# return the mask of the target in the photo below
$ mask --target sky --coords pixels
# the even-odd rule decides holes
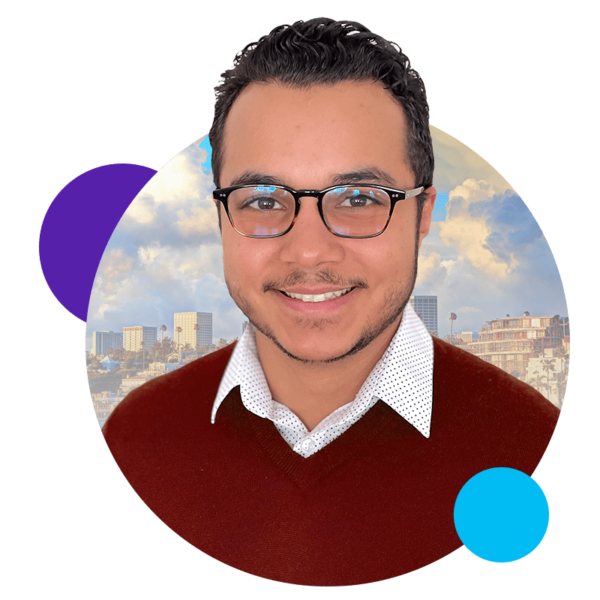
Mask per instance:
[[[479,331],[487,320],[524,313],[567,316],[565,299],[558,270],[549,247],[533,215],[509,183],[483,159],[459,141],[438,129],[431,127],[435,157],[434,184],[438,192],[430,234],[424,241],[419,256],[418,275],[414,293],[438,296],[439,335],[450,333],[449,313],[457,313],[453,331]],[[212,199],[213,186],[208,136],[204,136],[178,154],[158,172],[133,201],[116,228],[103,255],[94,284],[88,313],[86,348],[91,349],[92,331],[121,331],[125,325],[167,326],[166,335],[173,337],[173,313],[188,311],[213,312],[213,339],[240,337],[245,317],[230,298],[224,281],[222,251],[216,211]]]

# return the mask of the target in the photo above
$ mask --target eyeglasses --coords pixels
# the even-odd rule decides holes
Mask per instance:
[[[295,223],[300,207],[302,197],[316,197],[320,216],[328,230],[338,237],[358,239],[371,238],[382,234],[388,225],[397,202],[419,195],[425,187],[404,191],[370,184],[358,184],[330,187],[320,191],[312,190],[294,190],[285,186],[269,185],[245,185],[216,189],[213,193],[213,199],[222,202],[232,227],[241,235],[252,238],[268,238],[279,237],[289,232]]]

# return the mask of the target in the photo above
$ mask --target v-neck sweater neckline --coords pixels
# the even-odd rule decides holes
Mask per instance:
[[[379,401],[356,423],[341,436],[337,438],[311,457],[305,458],[293,451],[280,434],[273,423],[246,410],[242,403],[238,386],[230,392],[220,409],[226,414],[218,416],[214,425],[219,426],[219,421],[234,419],[243,428],[249,426],[254,434],[255,441],[264,455],[282,471],[284,475],[304,491],[316,485],[337,467],[357,454],[362,454],[371,442],[393,417],[399,418],[389,406]]]

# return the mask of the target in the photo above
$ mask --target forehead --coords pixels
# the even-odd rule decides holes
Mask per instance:
[[[263,84],[251,83],[235,101],[228,116],[224,133],[222,179],[221,184],[225,186],[242,173],[248,171],[256,171],[283,178],[289,186],[326,186],[330,177],[340,173],[374,167],[392,175],[398,184],[407,185],[406,178],[412,175],[406,153],[406,126],[404,112],[399,104],[379,82],[362,82],[346,81],[330,85],[317,85],[306,88],[289,87],[275,83]]]

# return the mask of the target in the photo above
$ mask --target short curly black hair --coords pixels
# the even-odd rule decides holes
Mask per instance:
[[[358,22],[318,18],[277,27],[257,42],[247,45],[235,58],[233,68],[222,73],[223,82],[215,88],[216,94],[215,116],[209,135],[212,152],[212,168],[215,185],[219,188],[223,157],[223,139],[226,120],[233,103],[246,86],[253,82],[277,82],[285,85],[302,88],[322,84],[327,85],[349,80],[364,81],[380,81],[392,94],[403,108],[408,127],[407,146],[409,162],[416,180],[415,185],[429,187],[433,182],[434,157],[429,124],[429,111],[424,84],[417,72],[411,68],[409,60],[397,45],[375,34]]]

